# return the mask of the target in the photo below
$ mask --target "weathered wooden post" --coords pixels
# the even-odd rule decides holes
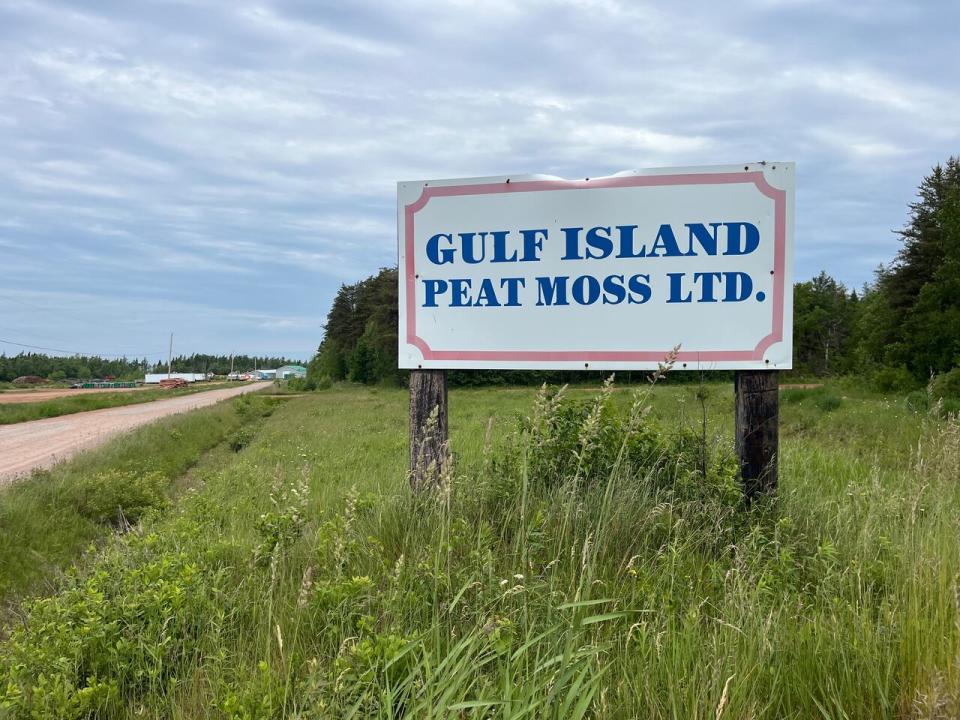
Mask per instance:
[[[449,463],[447,381],[445,370],[427,370],[417,369],[410,372],[410,481],[414,491],[429,489],[438,484],[439,479]]]
[[[735,372],[735,441],[745,493],[749,500],[759,495],[773,493],[776,489],[778,480],[779,426],[778,370],[745,370]]]

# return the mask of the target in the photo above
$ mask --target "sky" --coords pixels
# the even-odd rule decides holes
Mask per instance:
[[[628,169],[773,160],[797,162],[796,280],[808,279],[822,269],[851,287],[859,287],[894,256],[918,184],[933,166],[960,152],[960,54],[956,49],[960,1],[774,0],[645,2],[641,0],[336,0],[84,0],[2,0],[0,18],[0,353],[13,354],[32,346],[63,352],[162,358],[172,331],[175,353],[257,353],[308,359],[322,338],[324,317],[338,288],[396,263],[396,181],[540,172],[570,178],[597,177]]]

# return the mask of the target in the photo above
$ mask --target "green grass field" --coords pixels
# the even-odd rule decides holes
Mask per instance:
[[[87,393],[83,390],[75,390],[75,395],[43,401],[27,403],[0,403],[0,425],[17,423],[106,408],[122,406],[147,402],[225,387],[224,383],[215,383],[170,390],[156,389],[145,389],[134,392],[93,392]]]
[[[36,471],[30,478],[0,489],[0,599],[9,604],[15,596],[59,580],[60,571],[80,555],[89,545],[110,536],[119,525],[136,521],[143,512],[166,506],[179,490],[191,483],[197,465],[222,463],[229,444],[250,435],[259,425],[260,416],[270,410],[265,399],[234,400],[185,414],[177,414],[146,426],[48,470]]]
[[[960,710],[960,424],[910,411],[902,397],[881,397],[843,386],[782,393],[781,487],[777,499],[742,505],[730,453],[733,399],[728,385],[666,385],[636,399],[631,390],[570,389],[560,401],[527,388],[451,391],[451,442],[456,468],[429,497],[412,497],[407,485],[407,395],[401,390],[340,387],[306,396],[239,400],[214,409],[225,417],[195,422],[222,427],[182,456],[171,425],[142,429],[141,449],[129,455],[115,442],[98,457],[63,466],[58,483],[41,475],[0,495],[3,558],[22,556],[29,571],[2,568],[8,602],[27,587],[42,589],[35,598],[13,602],[0,648],[0,718],[864,718],[954,718]],[[37,520],[49,504],[75,520]]]

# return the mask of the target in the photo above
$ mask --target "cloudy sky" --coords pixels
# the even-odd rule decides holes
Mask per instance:
[[[899,246],[891,230],[902,227],[917,184],[933,165],[960,151],[960,65],[956,44],[960,5],[956,0],[897,2],[886,0],[777,0],[644,2],[640,0],[273,0],[2,0],[0,15],[0,352],[15,353],[24,345],[90,353],[162,356],[171,330],[179,352],[258,352],[308,358],[322,336],[322,321],[337,288],[396,262],[395,182],[404,179],[531,173],[590,178],[630,168],[784,160],[797,161],[797,279],[826,270],[849,285],[860,286]]]

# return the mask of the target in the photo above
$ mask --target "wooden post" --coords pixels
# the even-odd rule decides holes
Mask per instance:
[[[442,474],[449,462],[448,431],[447,380],[445,370],[412,370],[410,376],[410,481],[414,490],[421,491],[437,485]]]
[[[735,372],[735,439],[745,494],[749,500],[761,494],[775,492],[778,480],[778,441],[779,421],[778,370],[751,370]]]

